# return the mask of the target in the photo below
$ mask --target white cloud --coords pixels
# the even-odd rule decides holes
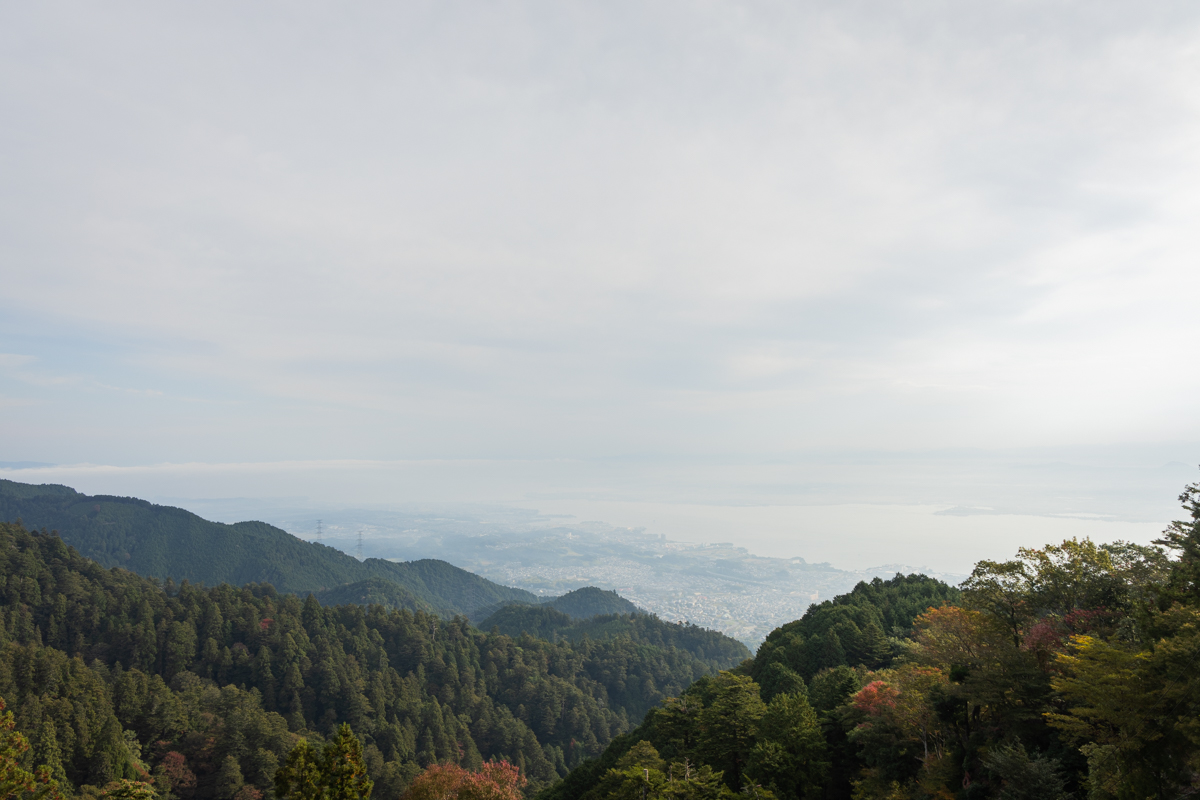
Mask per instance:
[[[486,454],[588,457],[631,452],[785,453],[808,447],[989,447],[1200,439],[1188,353],[1200,330],[1188,301],[1197,291],[1195,212],[1200,206],[1199,11],[1050,3],[1033,6],[539,5],[273,9],[73,6],[68,14],[15,5],[0,18],[0,91],[17,124],[2,135],[6,174],[1,257],[7,265],[3,306],[48,371],[88,378],[43,388],[60,413],[119,426],[104,436],[65,431],[57,461],[110,458],[124,424],[141,460]],[[87,397],[78,386],[156,386],[155,408]],[[183,405],[186,397],[212,400],[211,417]],[[148,423],[171,435],[139,436]]]

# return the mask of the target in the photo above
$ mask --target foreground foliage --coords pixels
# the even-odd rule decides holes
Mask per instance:
[[[961,798],[1130,800],[1193,797],[1200,789],[1200,486],[1194,484],[1180,498],[1191,519],[1173,524],[1153,547],[1072,540],[1039,549],[1021,549],[1012,561],[981,561],[959,591],[919,575],[860,584],[853,592],[810,609],[804,618],[773,631],[749,666],[702,679],[646,716],[644,723],[542,794],[542,800],[598,800],[605,797],[668,797],[681,790],[712,798],[728,792],[778,797],[910,800]],[[709,777],[706,790],[686,788],[672,780],[678,768]]]

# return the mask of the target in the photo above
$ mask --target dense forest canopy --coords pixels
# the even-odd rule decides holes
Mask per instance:
[[[548,601],[548,605],[576,619],[586,619],[597,616],[619,614],[623,615],[639,613],[641,609],[615,592],[588,586],[572,591]]]
[[[869,582],[860,582],[851,592],[810,607],[801,619],[784,625],[772,632],[760,648],[751,671],[752,676],[772,694],[776,683],[794,681],[794,674],[810,681],[821,670],[847,664],[864,665],[871,668],[889,665],[898,653],[903,638],[909,634],[915,618],[929,608],[956,601],[960,591],[940,581],[921,575],[899,576],[887,581],[877,578]]]
[[[981,561],[959,590],[918,575],[865,583],[773,632],[750,664],[701,679],[648,714],[639,727],[616,738],[601,757],[577,766],[565,780],[543,790],[541,800],[599,800],[603,798],[715,798],[742,793],[758,797],[904,800],[961,798],[1131,800],[1190,797],[1200,791],[1200,485],[1192,485],[1180,497],[1190,519],[1172,524],[1154,546],[1072,540],[1038,549],[1023,549],[1010,561]]]
[[[393,797],[425,765],[448,762],[472,769],[491,758],[510,760],[528,780],[530,790],[550,783],[638,722],[644,712],[714,669],[684,649],[640,640],[628,632],[602,639],[548,641],[481,632],[460,617],[447,621],[427,612],[354,605],[323,607],[314,599],[281,594],[269,585],[200,587],[187,583],[160,582],[86,559],[51,532],[30,532],[15,523],[0,523],[0,691],[32,745],[30,761],[47,765],[70,794],[120,779],[151,776],[181,800],[224,798],[243,785],[269,795],[276,767],[301,737],[319,740],[347,722],[364,743],[364,757],[378,797]]]
[[[502,608],[479,624],[480,629],[516,636],[527,633],[537,638],[553,642],[564,640],[576,642],[607,639],[622,636],[661,648],[675,648],[689,653],[715,670],[737,664],[750,657],[750,652],[742,643],[720,633],[689,624],[669,623],[647,614],[602,614],[585,619],[574,618],[547,605],[541,606],[511,605]]]

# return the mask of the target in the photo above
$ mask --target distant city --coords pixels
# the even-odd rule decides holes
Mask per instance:
[[[728,634],[754,649],[776,626],[800,617],[811,604],[850,590],[860,580],[921,572],[954,584],[967,577],[901,564],[887,564],[860,571],[841,570],[827,563],[808,563],[802,558],[762,558],[730,543],[702,544],[673,541],[646,531],[544,516],[533,511],[500,507],[467,507],[402,510],[341,509],[318,512],[286,508],[213,506],[202,509],[191,503],[196,511],[214,518],[260,518],[309,541],[318,538],[317,513],[321,514],[320,540],[349,554],[398,560],[439,558],[500,583],[551,597],[588,585],[614,590],[650,613],[671,621],[685,621]]]

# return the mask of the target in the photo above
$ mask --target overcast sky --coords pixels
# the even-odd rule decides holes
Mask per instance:
[[[196,483],[190,492],[286,493],[297,463],[492,463],[492,472],[439,466],[438,498],[491,501],[545,496],[737,499],[746,464],[810,465],[759,484],[762,503],[791,494],[821,501],[822,464],[842,463],[828,501],[1002,505],[952,464],[1083,463],[1126,470],[1188,465],[1144,486],[1129,517],[1153,522],[1200,463],[1200,314],[1200,8],[1193,3],[434,3],[5,4],[0,22],[0,460],[126,467],[127,494],[151,492],[148,464],[233,465],[274,482]],[[1052,510],[1080,513],[1116,482],[1076,480]],[[348,500],[422,500],[421,485],[381,479]],[[931,478],[877,490],[880,458]],[[854,457],[876,464],[855,478]],[[91,470],[67,475],[83,489]]]

